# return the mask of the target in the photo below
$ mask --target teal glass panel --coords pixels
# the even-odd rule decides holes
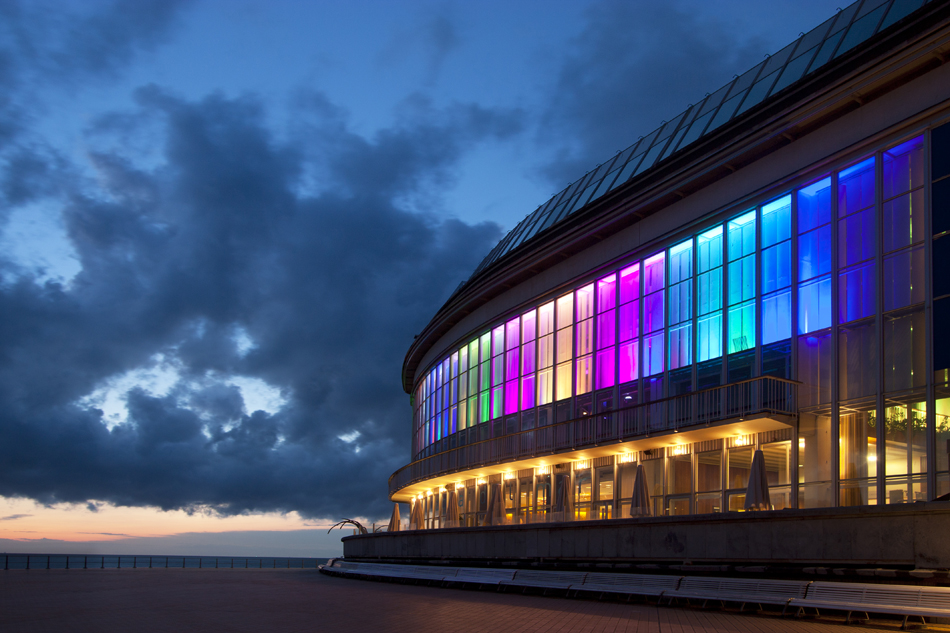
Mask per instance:
[[[754,254],[755,248],[756,212],[753,210],[728,222],[728,258],[730,262],[738,259],[742,257]]]
[[[738,303],[752,299],[755,295],[755,257],[751,255],[740,260],[731,262],[728,267],[729,282],[728,299],[728,305],[734,305]]]
[[[791,334],[791,293],[788,289],[763,297],[762,302],[762,344],[766,345],[771,343],[790,338]]]
[[[730,308],[728,314],[728,332],[729,354],[753,348],[755,344],[755,301],[749,302]]]
[[[688,281],[674,285],[669,290],[669,321],[671,325],[678,324],[690,320],[692,316],[691,304],[692,300],[692,284]]]
[[[722,356],[722,312],[716,312],[706,316],[700,317],[697,322],[697,360],[701,362]]]
[[[691,364],[691,356],[692,342],[691,338],[692,330],[692,325],[689,323],[676,327],[671,327],[669,331],[669,366],[671,370],[687,366]]]
[[[829,275],[810,282],[799,285],[798,334],[805,334],[830,327],[831,323],[831,279]]]
[[[722,303],[722,268],[717,268],[713,270],[699,275],[697,281],[697,314],[702,315],[721,309]]]
[[[788,287],[791,283],[791,240],[787,240],[762,251],[762,293],[768,293],[783,288]]]
[[[697,236],[697,266],[699,274],[709,271],[722,265],[722,239],[723,229],[721,225],[713,228]]]
[[[674,246],[669,249],[669,284],[673,285],[692,277],[692,239]]]
[[[762,207],[761,246],[765,248],[791,238],[791,195],[787,195],[779,199],[767,204]]]
[[[797,193],[798,201],[798,230],[801,234],[831,222],[831,178],[825,178],[800,189]]]

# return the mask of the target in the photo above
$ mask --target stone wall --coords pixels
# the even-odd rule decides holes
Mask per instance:
[[[352,536],[343,539],[346,559],[382,559],[415,562],[435,560],[481,562],[600,562],[721,564],[850,565],[950,569],[950,501],[896,505],[671,517],[397,532]]]

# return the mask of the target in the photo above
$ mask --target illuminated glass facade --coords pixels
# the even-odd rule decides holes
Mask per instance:
[[[427,527],[443,527],[448,491],[454,490],[465,526],[483,521],[492,486],[500,486],[506,523],[628,518],[635,470],[643,465],[653,515],[701,514],[743,509],[754,450],[764,453],[773,508],[790,509],[906,503],[950,494],[950,308],[950,229],[950,109],[944,105],[910,123],[892,124],[813,158],[810,162],[703,207],[702,188],[679,227],[674,222],[596,263],[596,256],[531,299],[522,295],[495,318],[438,342],[445,351],[412,373],[412,463],[389,480],[393,499],[424,501]],[[897,2],[858,2],[788,49],[757,68],[754,81],[743,75],[715,95],[716,108],[692,108],[639,145],[683,148],[696,120],[721,124],[744,114],[743,101],[765,81],[773,94],[789,64],[806,66],[849,37],[854,24],[877,24],[864,37],[880,31]],[[609,190],[603,180],[634,153],[627,151],[587,175],[527,219],[551,228]],[[480,272],[541,232],[518,225],[487,258]],[[850,26],[835,29],[844,14]],[[652,160],[671,155],[660,149]]]

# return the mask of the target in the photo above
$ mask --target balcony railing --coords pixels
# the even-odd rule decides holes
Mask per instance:
[[[699,426],[707,426],[730,419],[762,414],[797,415],[797,382],[770,376],[756,378],[659,400],[592,414],[567,421],[461,445],[415,461],[396,471],[389,479],[389,491],[391,495],[416,482],[451,473],[504,462],[613,443]]]

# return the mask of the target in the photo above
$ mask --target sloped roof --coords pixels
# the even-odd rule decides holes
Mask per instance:
[[[541,238],[545,233],[618,187],[665,161],[725,124],[778,94],[933,0],[858,0],[765,60],[659,127],[569,185],[527,216],[499,242],[474,271],[469,281],[528,242]]]

